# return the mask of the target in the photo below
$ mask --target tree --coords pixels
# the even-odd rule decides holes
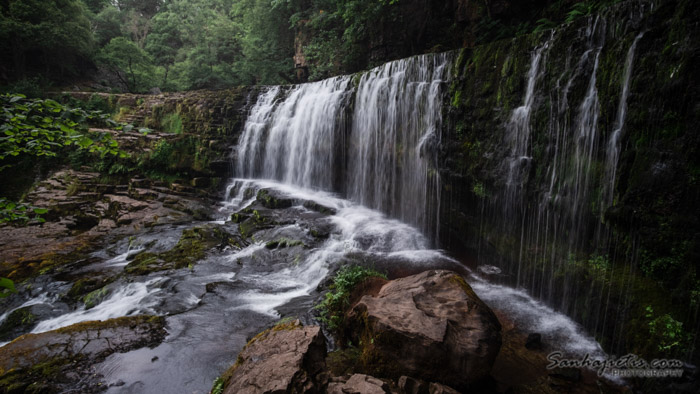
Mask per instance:
[[[90,10],[92,12],[96,14],[100,12],[105,8],[109,6],[111,6],[111,0],[83,0],[84,2]]]
[[[4,66],[12,71],[16,79],[20,79],[31,73],[40,73],[58,78],[70,75],[75,76],[84,66],[84,62],[89,58],[94,46],[93,38],[90,27],[89,12],[82,0],[6,0],[0,4],[0,52],[10,55],[0,60]]]
[[[145,51],[137,46],[135,43],[124,37],[116,37],[109,42],[98,54],[97,61],[113,73],[126,88],[131,93],[146,91],[153,78],[153,68],[151,59]]]
[[[289,27],[289,20],[292,14],[289,7],[291,3],[279,1],[273,2],[271,8],[269,0],[242,0],[234,4],[232,16],[242,32],[241,40],[242,56],[236,63],[236,69],[243,77],[246,83],[256,83],[269,84],[284,83],[286,79],[280,76],[291,74],[293,67],[292,60],[294,53],[294,33]]]
[[[174,64],[178,52],[183,46],[183,42],[179,31],[180,19],[176,14],[168,11],[157,14],[152,20],[152,29],[146,41],[145,49],[151,55],[154,60],[155,64],[164,68],[164,75],[161,83],[161,87],[166,87],[168,75],[171,66]]]
[[[123,35],[121,28],[122,28],[122,16],[119,10],[112,6],[108,6],[100,11],[95,17],[93,22],[95,39],[99,47],[102,47],[109,43],[112,39]]]

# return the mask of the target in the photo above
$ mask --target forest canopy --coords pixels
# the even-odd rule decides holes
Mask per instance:
[[[598,6],[615,0],[586,1],[566,0],[524,0],[501,11],[491,1],[380,0],[0,0],[0,51],[5,54],[0,60],[0,85],[5,92],[18,92],[37,97],[45,88],[91,90],[121,92],[177,91],[199,89],[217,89],[240,85],[294,83],[354,72],[401,57],[468,46],[551,27],[557,21],[590,13]]]
[[[329,69],[330,60],[340,51],[346,59],[351,56],[352,43],[362,36],[363,19],[370,20],[391,2],[368,0],[345,1],[327,0],[123,0],[2,0],[0,4],[0,50],[7,55],[0,63],[0,82],[17,84],[26,91],[27,85],[41,85],[74,81],[86,73],[98,73],[97,81],[105,86],[118,86],[129,92],[144,92],[156,87],[162,90],[186,90],[258,83],[269,84],[289,82],[294,79],[293,66],[295,26],[312,15],[311,24],[336,26],[332,32],[313,42],[314,56],[324,61],[323,70]],[[344,36],[352,39],[330,51]]]

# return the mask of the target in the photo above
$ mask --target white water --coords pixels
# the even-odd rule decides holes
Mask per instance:
[[[106,320],[112,318],[142,314],[154,313],[152,307],[156,304],[152,299],[149,303],[148,296],[161,290],[153,287],[161,278],[156,278],[144,283],[138,282],[130,283],[124,286],[117,287],[106,299],[93,308],[86,310],[84,305],[75,311],[55,318],[42,321],[32,330],[32,333],[39,333],[65,327],[80,322],[96,320]]]
[[[527,85],[522,105],[513,110],[506,129],[506,140],[510,147],[510,155],[507,159],[508,171],[506,182],[507,195],[506,200],[506,205],[512,205],[520,194],[523,176],[528,170],[528,164],[531,159],[529,149],[529,142],[531,131],[530,119],[535,101],[535,85],[545,72],[544,67],[541,67],[544,54],[551,42],[551,38],[533,52],[527,78]]]
[[[622,89],[615,122],[615,128],[611,134],[608,142],[606,162],[606,186],[607,190],[605,192],[606,198],[604,202],[609,206],[613,205],[614,192],[616,179],[617,167],[619,159],[620,145],[620,139],[624,128],[627,109],[627,104],[629,93],[629,87],[632,73],[636,47],[638,42],[645,33],[640,33],[635,38],[628,51],[626,58],[622,85]]]
[[[442,85],[449,72],[450,58],[447,54],[418,56],[391,62],[362,74],[355,88],[349,75],[291,87],[289,93],[281,93],[279,88],[272,88],[261,95],[253,108],[238,145],[237,173],[239,177],[276,180],[291,185],[341,193],[351,200],[417,226],[432,237],[437,235],[437,215],[440,190],[435,151],[440,138]]]

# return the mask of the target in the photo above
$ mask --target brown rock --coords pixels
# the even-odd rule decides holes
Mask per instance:
[[[294,392],[299,393],[321,393],[323,384],[319,381],[325,366],[325,340],[318,326],[303,327],[298,320],[290,323],[280,324],[260,334],[251,340],[241,352],[236,363],[228,373],[229,377],[224,394],[253,394]]]
[[[355,341],[362,344],[364,367],[381,375],[396,378],[402,375],[410,375],[424,380],[443,383],[462,390],[488,375],[501,346],[500,325],[495,315],[476,295],[461,276],[453,272],[441,270],[431,270],[420,274],[392,281],[383,286],[376,297],[364,296],[352,309],[348,315],[350,325],[358,337]]]
[[[333,383],[329,384],[326,392],[329,394],[385,394],[389,392],[389,386],[383,381],[374,377],[362,374],[354,374],[344,383]]]
[[[450,387],[437,383],[431,383],[429,389],[429,394],[461,394],[456,390],[455,390]]]

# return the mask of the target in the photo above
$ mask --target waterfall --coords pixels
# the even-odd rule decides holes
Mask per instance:
[[[578,285],[574,279],[564,275],[557,278],[557,272],[566,272],[563,268],[570,256],[576,253],[589,238],[588,202],[598,180],[591,174],[600,148],[598,127],[600,106],[597,87],[597,75],[605,39],[606,22],[602,17],[591,17],[579,32],[582,45],[578,61],[571,61],[576,49],[570,49],[566,56],[565,69],[548,92],[537,83],[547,75],[543,64],[556,38],[554,33],[532,52],[522,104],[511,112],[503,131],[507,152],[502,162],[503,173],[502,186],[492,201],[486,201],[487,207],[483,210],[481,230],[487,238],[502,237],[510,244],[511,253],[503,263],[505,272],[513,277],[514,284],[568,312],[572,306],[569,296]],[[545,137],[546,148],[538,156],[539,182],[532,182],[534,169],[531,139],[536,133]],[[548,129],[531,130],[535,111],[546,112]],[[572,91],[582,91],[582,95],[579,103],[572,102]],[[548,105],[537,106],[539,101],[548,101]],[[534,193],[536,198],[524,198]]]
[[[449,74],[450,54],[418,56],[392,62],[355,76],[343,76],[287,88],[271,88],[261,94],[251,110],[238,144],[237,173],[238,177],[271,179],[297,186],[339,193],[368,207],[380,210],[415,226],[424,231],[429,237],[436,238],[439,203],[439,181],[435,152],[439,138],[443,81]]]
[[[528,166],[532,157],[529,156],[530,122],[531,114],[535,101],[535,87],[537,82],[544,72],[541,66],[544,51],[548,48],[551,39],[536,49],[532,56],[527,78],[527,84],[525,94],[523,101],[523,105],[513,110],[509,121],[506,127],[506,141],[510,146],[510,156],[506,159],[507,168],[506,191],[507,189],[506,206],[512,206],[520,195],[520,190],[522,186],[522,175],[528,172]]]
[[[622,86],[622,90],[615,121],[615,128],[610,136],[607,147],[606,170],[606,185],[607,189],[605,193],[606,198],[604,202],[608,206],[613,206],[613,201],[617,167],[619,159],[620,145],[620,139],[624,126],[627,104],[629,93],[629,86],[632,73],[635,52],[637,44],[645,33],[640,33],[635,38],[627,53],[625,64]]]

